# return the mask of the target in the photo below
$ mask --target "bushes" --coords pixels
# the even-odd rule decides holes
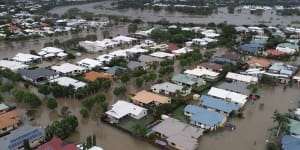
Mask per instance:
[[[48,108],[53,110],[53,109],[57,108],[57,103],[55,99],[51,98],[47,100],[47,106]]]
[[[122,87],[116,87],[113,92],[116,96],[122,95],[126,93],[127,92],[127,88],[124,86],[120,86]]]
[[[34,108],[40,106],[41,104],[41,100],[34,94],[30,93],[30,92],[19,89],[15,89],[12,93],[13,96],[20,102],[22,102]]]
[[[66,116],[60,121],[54,121],[52,125],[49,125],[45,128],[46,134],[48,137],[52,137],[55,136],[64,139],[68,137],[68,136],[74,132],[78,125],[78,121],[76,117],[74,116]]]

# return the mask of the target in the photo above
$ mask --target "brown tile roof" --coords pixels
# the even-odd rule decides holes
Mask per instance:
[[[269,55],[276,56],[280,56],[286,54],[286,53],[280,51],[274,50],[266,50],[266,53]]]
[[[255,65],[253,66],[258,66],[266,68],[270,66],[271,64],[271,62],[270,61],[266,59],[253,57],[254,58],[252,58],[249,60],[247,62],[248,65],[252,66]]]
[[[7,127],[12,126],[18,123],[19,121],[19,113],[15,110],[11,111],[10,111],[0,115],[0,129]]]
[[[167,50],[170,51],[174,51],[179,49],[180,48],[176,45],[174,44],[169,44]]]
[[[143,91],[138,92],[133,98],[132,96],[132,100],[146,104],[148,104],[152,102],[157,102],[162,104],[167,103],[170,101],[170,98],[156,94],[143,90]]]
[[[205,62],[207,63],[202,63],[198,66],[203,67],[214,70],[221,70],[222,69],[222,65],[215,63],[209,62]]]
[[[85,79],[89,81],[94,81],[98,79],[107,79],[112,80],[112,78],[113,78],[111,74],[105,73],[101,73],[93,71],[89,72],[85,74]]]

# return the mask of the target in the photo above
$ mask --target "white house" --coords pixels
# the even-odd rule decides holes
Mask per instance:
[[[126,116],[129,116],[135,119],[140,119],[146,116],[147,114],[147,109],[144,108],[140,106],[136,105],[132,103],[121,100],[120,100],[113,104],[111,109],[106,112],[107,117],[110,119],[111,123],[118,123],[119,120]]]
[[[0,68],[3,69],[8,69],[15,72],[19,70],[26,69],[28,68],[28,65],[18,62],[14,61],[6,60],[0,60]]]
[[[191,89],[189,88],[185,89],[183,86],[175,84],[168,82],[163,82],[165,83],[156,84],[151,87],[151,90],[155,93],[162,93],[167,95],[172,94],[176,94],[178,92],[183,95],[186,95],[191,93]]]
[[[62,75],[78,75],[83,73],[87,71],[87,69],[83,67],[68,63],[65,63],[60,65],[54,66],[52,66],[51,69],[61,74]]]
[[[83,82],[69,77],[61,77],[48,81],[51,83],[57,83],[58,85],[67,87],[69,86],[73,86],[76,91],[78,89],[86,86],[86,83]]]
[[[76,64],[79,66],[84,67],[90,70],[91,70],[96,67],[101,67],[102,65],[102,63],[96,60],[88,58],[84,58],[86,59],[83,59],[77,62]]]
[[[109,63],[114,57],[114,56],[107,54],[102,54],[104,55],[99,55],[96,59],[101,62],[104,63]]]
[[[247,84],[256,84],[258,82],[258,78],[254,76],[240,74],[231,72],[228,72],[226,76],[227,81],[228,80],[240,82],[243,82]]]
[[[33,55],[31,54],[19,53],[14,57],[13,56],[12,60],[18,62],[25,64],[29,64],[34,62],[42,60],[41,59],[41,57],[39,56]]]
[[[41,50],[38,54],[40,56],[44,58],[58,57],[59,59],[63,59],[67,57],[67,55],[65,52],[64,54],[64,50],[59,48],[53,47],[46,47],[42,49]]]
[[[171,59],[175,57],[175,55],[170,53],[162,52],[158,51],[160,52],[155,52],[150,54],[150,56],[156,57],[159,58],[167,58]]]
[[[120,35],[120,36],[115,37],[111,40],[114,41],[120,44],[132,44],[133,42],[138,40],[138,39],[130,37]]]
[[[225,100],[227,100],[235,103],[241,106],[242,107],[244,106],[247,101],[247,97],[249,96],[241,94],[234,92],[233,92],[226,90],[214,87],[213,87],[209,90],[208,95],[218,98]]]
[[[173,54],[178,55],[185,54],[193,51],[193,49],[186,47],[182,47],[184,48],[181,48],[177,50],[172,51]]]
[[[212,80],[217,78],[218,77],[220,73],[216,72],[203,68],[194,68],[196,69],[189,70],[189,69],[183,72],[186,74],[187,74],[199,77],[210,79],[212,79]]]

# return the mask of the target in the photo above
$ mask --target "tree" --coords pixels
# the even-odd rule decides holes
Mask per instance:
[[[275,85],[277,80],[276,79],[275,77],[264,74],[263,74],[261,78],[261,83],[269,85]]]
[[[3,103],[3,97],[4,96],[0,95],[0,103]]]
[[[212,51],[205,51],[204,53],[204,57],[208,60],[213,56],[214,52]]]
[[[51,92],[51,90],[49,86],[45,85],[39,85],[38,88],[38,92],[44,95],[45,95],[46,99],[48,94],[49,95]]]
[[[136,84],[139,88],[140,87],[142,86],[144,82],[143,78],[139,78],[141,77],[137,78],[136,79]]]
[[[130,77],[128,73],[123,73],[120,79],[121,79],[122,82],[125,83],[129,81],[130,79]]]
[[[276,122],[277,122],[277,129],[276,136],[279,136],[281,132],[281,131],[283,127],[285,131],[287,127],[286,126],[286,125],[289,121],[289,114],[285,113],[280,113],[277,111],[274,112],[273,121]]]
[[[128,33],[135,33],[136,32],[138,27],[137,25],[138,24],[132,23],[128,25]]]
[[[92,141],[92,146],[96,146],[96,136],[97,135],[93,134]]]
[[[136,124],[133,126],[133,130],[135,131],[133,131],[135,135],[141,137],[145,137],[147,133],[147,128],[144,126],[146,125]]]
[[[81,114],[83,118],[87,118],[89,114],[87,109],[86,108],[82,108],[80,111],[80,115]]]
[[[71,133],[73,133],[78,126],[78,121],[76,117],[74,116],[64,116],[62,120],[58,121],[54,121],[52,124],[47,126],[45,130],[46,131],[46,135],[55,136],[64,139],[68,137]]]
[[[228,63],[224,63],[226,64],[223,64],[222,68],[222,72],[221,73],[225,75],[226,74],[229,72],[233,71],[233,65]]]
[[[0,91],[3,92],[8,92],[11,93],[9,92],[13,89],[13,85],[9,83],[5,83],[0,86]]]
[[[151,38],[156,41],[165,41],[169,40],[171,36],[169,32],[167,31],[163,31],[159,29],[156,29],[152,31],[150,35],[150,39]]]
[[[55,99],[53,98],[51,98],[47,100],[47,107],[52,110],[56,108],[57,108],[57,103]]]
[[[23,102],[31,107],[35,108],[41,105],[41,101],[38,96],[37,96],[34,94],[27,92],[26,92],[23,98]]]
[[[102,88],[106,90],[108,90],[111,86],[111,80],[104,80],[101,84],[101,88]]]
[[[13,90],[12,94],[15,99],[20,102],[23,102],[23,98],[25,94],[26,93],[22,90],[20,89],[16,89],[14,90]]]
[[[33,150],[31,148],[28,140],[25,140],[23,141],[24,145],[24,150]]]
[[[122,87],[116,87],[113,92],[116,96],[122,95],[126,93],[127,92],[127,88],[124,86],[120,86]]]
[[[67,116],[72,112],[70,112],[68,107],[66,106],[64,106],[62,107],[60,112],[62,116]]]

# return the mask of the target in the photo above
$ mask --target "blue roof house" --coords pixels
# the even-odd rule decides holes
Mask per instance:
[[[282,137],[281,142],[282,146],[282,150],[300,150],[300,138],[298,137],[287,135],[286,135]]]
[[[237,64],[237,61],[232,59],[221,56],[216,56],[210,59],[212,60],[209,61],[216,63],[227,63],[235,65]]]
[[[218,112],[227,116],[231,115],[229,114],[240,109],[240,106],[234,103],[225,101],[217,98],[215,98],[211,96],[206,95],[202,95],[199,99],[200,103],[201,106],[209,110],[212,110]]]
[[[265,47],[258,44],[242,44],[244,45],[240,45],[238,48],[239,51],[243,53],[254,55],[255,55],[261,52],[261,50]]]
[[[250,41],[250,44],[253,44],[258,45],[263,47],[267,44],[267,40],[258,39],[254,39]]]
[[[187,105],[184,109],[184,114],[188,116],[190,116],[190,123],[201,128],[208,130],[214,130],[221,126],[225,123],[227,118],[223,115],[219,113],[212,111],[207,110],[203,108],[199,107],[195,105]]]

